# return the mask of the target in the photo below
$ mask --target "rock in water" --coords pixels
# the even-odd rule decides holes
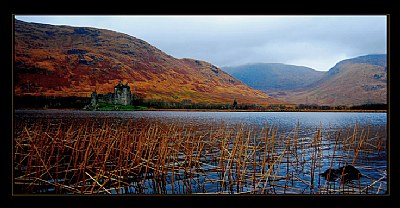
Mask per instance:
[[[328,169],[323,173],[319,174],[322,176],[327,180],[332,181],[336,181],[340,176],[338,170],[339,169],[330,169],[332,168]]]
[[[338,169],[339,173],[343,178],[345,182],[348,182],[352,180],[358,180],[361,176],[361,172],[353,166],[351,165],[345,165],[347,166],[341,167]]]
[[[336,169],[328,169],[323,173],[319,174],[322,176],[327,180],[331,181],[335,181],[339,179],[343,180],[345,182],[349,182],[352,180],[357,180],[362,176],[360,171],[353,166],[351,165],[347,165]]]

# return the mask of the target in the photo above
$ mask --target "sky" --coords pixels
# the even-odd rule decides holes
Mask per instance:
[[[325,15],[311,16],[302,15],[298,16],[292,15],[285,16],[281,15],[273,16],[267,15],[142,15],[116,16],[112,15],[104,16],[79,16],[73,15],[65,16],[55,15],[38,16],[16,15],[16,19],[31,22],[51,24],[102,28],[124,33],[143,40],[156,47],[164,52],[177,58],[191,58],[209,62],[219,67],[230,66],[236,66],[251,63],[282,63],[309,67],[321,71],[326,71],[342,60],[364,55],[387,53],[387,17],[383,15],[353,15],[349,16],[339,15],[329,16]]]

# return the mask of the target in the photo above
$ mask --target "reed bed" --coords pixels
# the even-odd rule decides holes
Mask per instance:
[[[343,130],[332,130],[319,127],[308,131],[302,130],[298,123],[291,132],[280,132],[278,127],[271,126],[255,129],[244,124],[230,126],[222,124],[199,127],[195,125],[165,124],[160,122],[144,123],[131,120],[116,123],[109,119],[100,120],[87,119],[82,121],[50,123],[39,120],[28,124],[19,120],[15,125],[13,177],[14,193],[19,194],[162,194],[384,194],[387,190],[387,182],[386,133],[369,126],[356,125]],[[319,175],[329,168],[336,168],[349,164],[355,166],[363,173],[363,177],[350,183],[328,181]]]

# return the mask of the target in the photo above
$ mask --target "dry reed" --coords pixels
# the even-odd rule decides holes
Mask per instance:
[[[385,151],[385,135],[376,134],[371,136],[371,128],[360,128],[357,124],[344,134],[340,131],[323,135],[322,127],[317,128],[310,136],[299,133],[300,128],[299,123],[287,136],[280,133],[277,128],[267,127],[257,130],[243,124],[229,127],[224,125],[207,127],[208,130],[200,130],[192,126],[156,123],[146,124],[130,121],[117,124],[107,120],[99,124],[89,119],[81,122],[51,124],[39,120],[29,125],[22,122],[17,122],[14,143],[14,193],[25,194],[35,193],[110,194],[196,194],[202,193],[225,194],[342,194],[382,193],[387,190],[386,173],[382,173],[380,178],[367,177],[352,184],[331,182],[321,178],[320,174],[326,169],[348,164],[356,165],[364,170],[374,169],[364,162],[371,158],[380,159]]]

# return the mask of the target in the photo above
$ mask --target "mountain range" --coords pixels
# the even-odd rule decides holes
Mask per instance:
[[[326,72],[317,71],[309,67],[289,65],[280,63],[256,63],[237,66],[228,66],[220,68],[210,63],[200,60],[185,58],[179,59],[165,53],[145,41],[126,34],[104,29],[85,27],[78,27],[31,23],[15,20],[14,25],[14,92],[15,96],[29,95],[34,96],[42,96],[65,97],[69,96],[90,97],[91,92],[95,90],[99,93],[113,92],[114,86],[121,81],[129,84],[133,93],[142,98],[149,100],[154,99],[163,101],[220,104],[232,104],[234,100],[241,104],[258,104],[264,106],[286,104],[311,104],[335,106],[340,105],[357,105],[369,103],[387,103],[387,56],[383,54],[361,56],[341,61]]]
[[[326,72],[317,71],[310,68],[290,65],[280,64],[261,63],[249,64],[233,67],[223,67],[227,72],[255,89],[259,89],[276,98],[290,103],[299,104],[312,104],[334,106],[341,105],[345,105],[349,106],[376,103],[387,103],[387,54],[370,54],[340,61],[333,67]]]
[[[264,106],[287,103],[269,96],[261,91],[253,89],[214,65],[204,61],[186,58],[180,59],[173,57],[144,41],[129,35],[109,30],[96,28],[64,26],[24,22],[19,20],[15,20],[14,27],[14,90],[15,96],[31,95],[36,96],[73,96],[88,97],[95,88],[98,93],[113,92],[114,86],[121,82],[129,84],[133,93],[145,99],[153,99],[178,102],[187,101],[194,103],[231,104],[236,99],[238,103],[258,104]]]

